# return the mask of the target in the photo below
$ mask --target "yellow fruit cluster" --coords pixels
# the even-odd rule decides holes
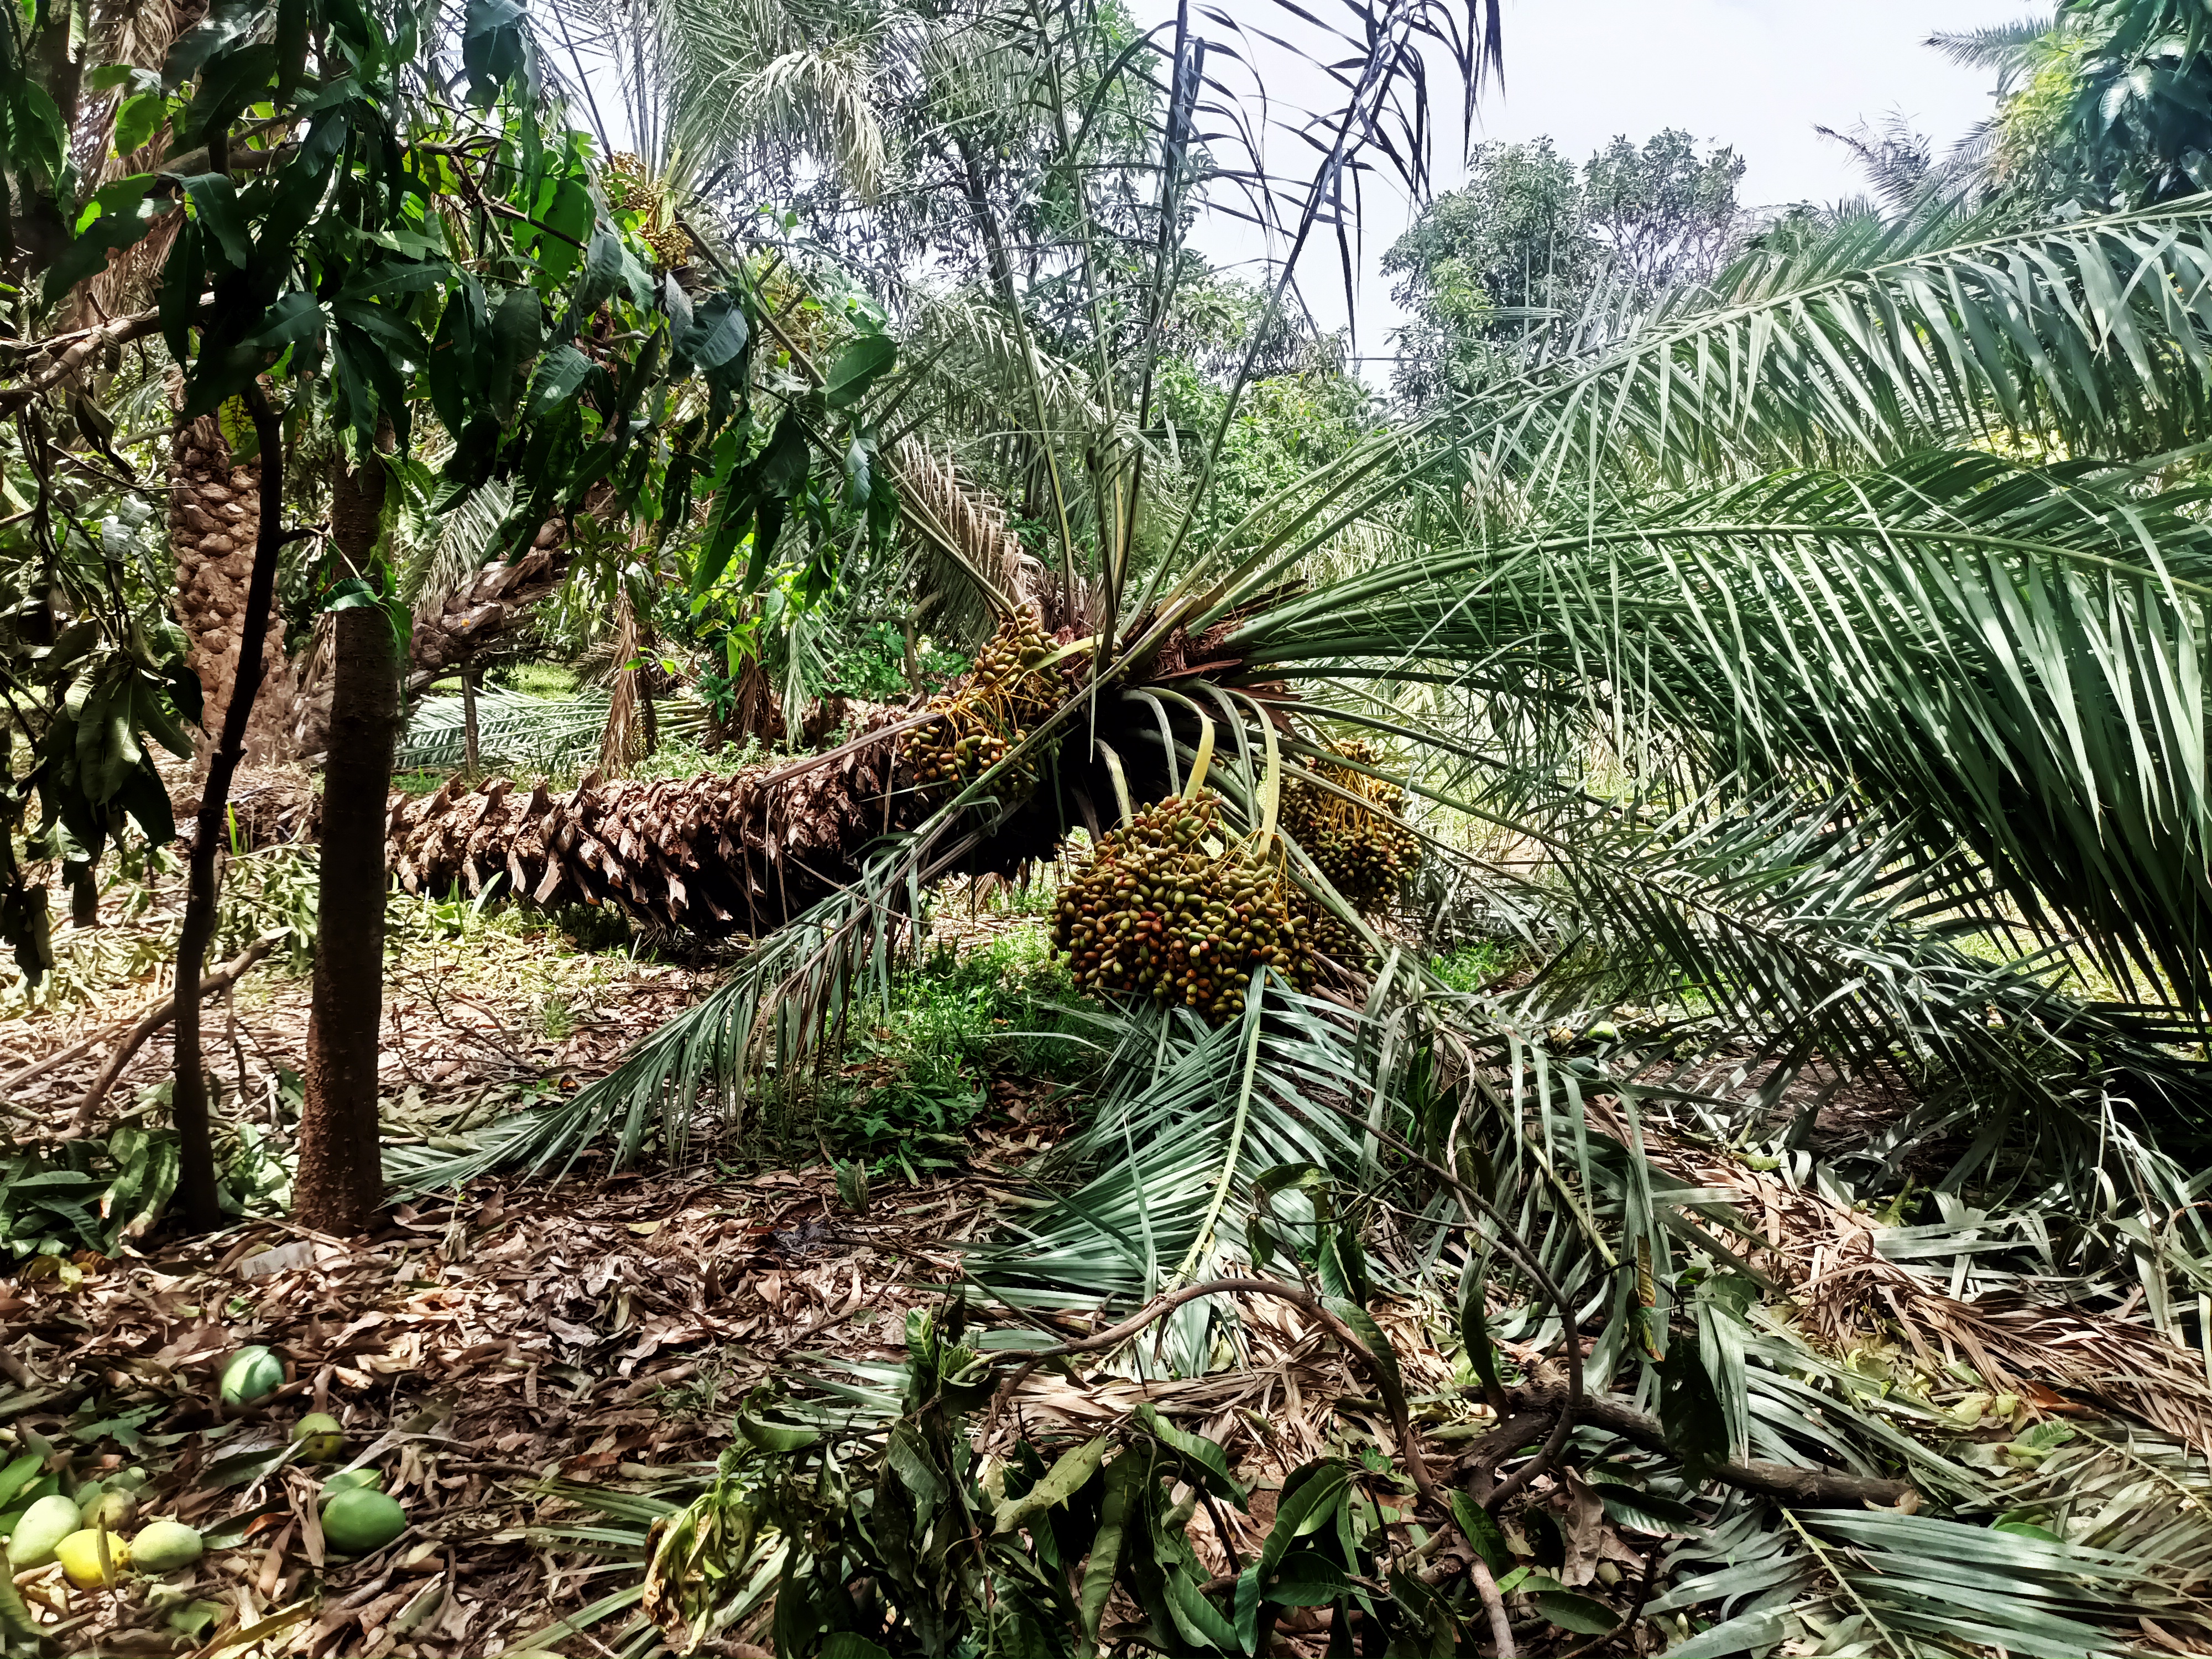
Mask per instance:
[[[1251,974],[1261,963],[1273,966],[1301,988],[1311,983],[1313,964],[1308,944],[1286,902],[1285,885],[1277,857],[1220,830],[1216,797],[1193,802],[1170,796],[1105,836],[1091,860],[1064,891],[1054,919],[1052,945],[1070,959],[1073,977],[1084,989],[1182,1003],[1218,1025],[1243,1013]]]
[[[688,264],[692,257],[690,235],[677,223],[665,192],[654,180],[641,158],[626,151],[610,155],[602,173],[609,204],[618,210],[633,210],[640,215],[639,230],[663,265],[674,269]]]
[[[902,757],[917,787],[927,789],[967,782],[1003,758],[1029,727],[1058,704],[1061,684],[1045,665],[1056,646],[1025,611],[1005,622],[975,658],[968,678],[957,690],[934,698],[927,707],[938,718],[906,738]],[[1008,780],[1003,793],[1009,799],[1026,799],[1040,781],[1037,766],[1027,763]]]
[[[1283,791],[1281,828],[1309,854],[1341,896],[1366,913],[1395,902],[1419,863],[1419,840],[1400,820],[1405,793],[1395,785],[1352,767],[1315,763],[1312,770],[1358,800],[1301,779],[1291,779]],[[1336,755],[1363,766],[1377,766],[1379,756],[1370,744],[1357,738],[1331,744]]]

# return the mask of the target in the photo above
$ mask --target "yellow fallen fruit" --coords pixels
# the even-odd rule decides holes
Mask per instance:
[[[93,1528],[73,1533],[56,1546],[55,1553],[70,1583],[82,1589],[97,1588],[106,1582],[100,1554],[100,1534]],[[112,1534],[106,1534],[108,1559],[118,1577],[128,1567],[131,1558],[130,1546],[120,1537]]]
[[[131,1544],[131,1559],[139,1571],[153,1574],[166,1573],[190,1565],[200,1559],[204,1548],[202,1534],[192,1528],[173,1521],[161,1520],[150,1522],[140,1530]]]
[[[345,1443],[342,1425],[332,1417],[324,1413],[310,1413],[302,1417],[294,1426],[290,1438],[300,1445],[301,1457],[307,1462],[325,1462],[334,1460],[343,1453]]]

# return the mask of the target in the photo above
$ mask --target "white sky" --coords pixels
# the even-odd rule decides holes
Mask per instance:
[[[1477,139],[1520,141],[1549,134],[1565,155],[1578,163],[1618,133],[1640,142],[1662,127],[1680,126],[1705,143],[1732,144],[1748,164],[1740,196],[1750,206],[1833,200],[1865,188],[1849,150],[1814,131],[1817,124],[1844,130],[1897,110],[1946,147],[1990,112],[1990,75],[1959,67],[1921,44],[1929,34],[2009,21],[2036,9],[2032,0],[1863,0],[1846,7],[1810,0],[1504,0],[1504,88],[1487,92],[1478,113]],[[1362,354],[1387,353],[1389,331],[1401,317],[1376,269],[1409,216],[1403,199],[1376,188],[1367,193],[1358,329]],[[1302,286],[1317,320],[1329,327],[1344,322],[1342,280],[1334,247],[1314,247],[1301,265]],[[1285,56],[1264,66],[1270,97],[1318,103],[1331,89]],[[1221,224],[1201,234],[1200,246],[1219,262],[1250,258],[1250,228]],[[1435,155],[1436,187],[1447,190],[1462,179],[1455,118]],[[1220,0],[1250,26],[1279,29],[1282,12],[1262,0]],[[1172,0],[1139,0],[1139,18],[1173,16]],[[1293,159],[1286,145],[1274,152],[1279,167]]]

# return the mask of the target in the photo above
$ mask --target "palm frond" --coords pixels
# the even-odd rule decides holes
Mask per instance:
[[[2124,985],[2166,981],[2194,1009],[2212,1000],[2212,845],[2205,788],[2205,600],[2212,596],[2212,538],[2189,516],[2194,493],[2135,498],[2084,465],[2031,472],[1973,452],[1923,457],[1870,475],[1796,473],[1666,503],[1565,535],[1437,551],[1295,597],[1250,616],[1227,636],[1257,664],[1356,678],[1432,667],[1471,692],[1594,712],[1615,732],[1656,732],[1684,746],[1710,778],[1738,774],[1758,790],[1799,787],[1848,793],[1857,809],[1933,862],[1968,847],[2030,927],[2073,929]]]
[[[488,686],[477,692],[479,760],[483,766],[526,772],[555,772],[581,763],[593,752],[607,720],[609,699],[604,692],[586,691],[565,699],[545,699]],[[465,705],[459,695],[423,697],[414,705],[394,761],[399,770],[424,770],[456,768],[463,763],[465,746]]]

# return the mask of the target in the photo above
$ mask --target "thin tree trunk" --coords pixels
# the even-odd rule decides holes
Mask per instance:
[[[294,1213],[300,1224],[341,1236],[364,1231],[382,1206],[378,1084],[386,891],[385,819],[399,716],[398,651],[389,617],[380,607],[356,607],[335,617],[331,711],[319,854],[318,931]],[[356,568],[365,567],[374,554],[386,484],[384,469],[374,462],[359,469],[342,468],[333,482],[333,538]]]
[[[481,774],[480,742],[477,697],[477,666],[471,659],[463,663],[460,678],[464,720],[465,769],[472,779]]]
[[[280,418],[258,385],[249,385],[242,397],[257,430],[261,460],[254,558],[240,628],[237,665],[216,747],[209,760],[191,856],[175,981],[175,1065],[171,1110],[180,1145],[178,1193],[188,1224],[197,1231],[212,1231],[220,1222],[206,1076],[202,1058],[199,990],[204,961],[217,921],[218,857],[222,847],[230,786],[244,750],[248,724],[264,676],[264,651],[283,541],[283,435]]]

